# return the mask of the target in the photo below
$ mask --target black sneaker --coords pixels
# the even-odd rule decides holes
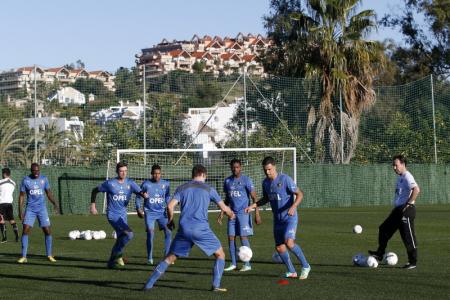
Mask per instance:
[[[1,243],[6,243],[7,242],[7,238],[5,236],[1,241]]]
[[[416,264],[408,263],[402,267],[404,268],[402,269],[414,269],[416,268]]]
[[[383,254],[382,254],[377,251],[368,250],[368,252],[371,256],[375,257],[378,261],[382,261],[383,259]]]

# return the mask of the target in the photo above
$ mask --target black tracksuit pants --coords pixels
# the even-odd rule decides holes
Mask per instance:
[[[409,264],[417,264],[417,243],[415,235],[414,222],[416,213],[416,209],[414,205],[410,205],[408,206],[403,206],[395,207],[386,219],[379,227],[379,246],[377,251],[380,255],[384,255],[388,242],[397,230],[399,230],[402,239],[407,251]]]

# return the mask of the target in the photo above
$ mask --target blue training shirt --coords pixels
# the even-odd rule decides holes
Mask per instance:
[[[170,183],[166,180],[161,179],[158,183],[152,180],[145,180],[141,185],[141,190],[148,193],[148,198],[144,200],[144,209],[146,214],[153,214],[157,215],[164,214],[168,203],[170,200]],[[141,196],[136,196],[136,210],[141,209]]]
[[[118,178],[115,178],[104,181],[101,185],[98,186],[98,191],[107,193],[107,215],[123,215],[127,213],[126,209],[132,194],[133,193],[137,194],[142,190],[133,180],[126,178],[123,183],[119,183]]]
[[[26,209],[39,210],[46,207],[45,202],[45,190],[51,189],[50,188],[49,182],[46,176],[41,175],[37,178],[34,178],[29,175],[23,178],[20,189],[20,192],[25,192],[27,196],[27,200]]]
[[[255,190],[252,180],[248,176],[242,175],[240,177],[236,178],[232,175],[225,179],[223,188],[226,195],[226,199],[234,213],[237,214],[244,214],[244,210],[249,206],[250,197],[250,193]]]
[[[281,222],[285,221],[289,218],[288,211],[294,202],[294,193],[299,189],[295,183],[292,178],[285,174],[278,174],[274,180],[270,180],[269,178],[265,178],[262,183],[264,197],[268,197],[272,210],[275,222]],[[298,216],[296,211],[294,216]]]
[[[196,228],[209,227],[208,218],[208,208],[211,200],[212,201],[217,204],[222,201],[216,190],[205,183],[192,180],[182,185],[177,188],[173,197],[176,200],[180,202],[181,212],[179,223],[180,230],[192,230],[192,228]]]

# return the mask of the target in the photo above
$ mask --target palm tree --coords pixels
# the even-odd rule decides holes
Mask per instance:
[[[308,78],[320,78],[322,93],[320,103],[311,104],[308,116],[308,131],[313,132],[316,158],[319,161],[332,161],[336,163],[349,163],[356,147],[361,113],[366,109],[372,106],[375,100],[375,93],[372,87],[373,81],[385,64],[385,56],[382,45],[378,42],[366,40],[367,34],[376,29],[375,14],[373,10],[365,10],[357,13],[357,8],[362,0],[311,0],[305,1],[304,9],[301,1],[280,1],[285,6],[280,6],[279,13],[270,18],[266,18],[266,25],[276,36],[275,43],[278,47],[270,53],[267,60],[269,65],[275,66],[275,70],[284,75],[306,76]],[[340,111],[340,97],[342,97],[342,115]],[[274,1],[272,5],[279,2]]]
[[[23,152],[22,145],[24,138],[20,136],[22,129],[20,125],[20,121],[11,119],[0,120],[0,164],[4,165],[11,163],[15,161],[15,157]]]

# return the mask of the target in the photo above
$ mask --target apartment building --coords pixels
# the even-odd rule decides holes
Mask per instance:
[[[255,75],[264,76],[264,69],[258,58],[270,47],[271,41],[260,35],[245,34],[239,33],[236,37],[232,38],[227,37],[223,38],[217,36],[213,37],[206,35],[201,38],[196,34],[188,41],[184,40],[180,41],[175,40],[170,42],[165,38],[158,44],[150,48],[142,49],[140,54],[136,55],[136,64],[142,73],[145,65],[145,74],[146,78],[162,75],[174,70],[182,70],[193,73],[195,63],[201,64],[203,72],[208,72],[218,75],[221,73],[227,75],[232,73],[241,72],[245,67],[248,73]]]

